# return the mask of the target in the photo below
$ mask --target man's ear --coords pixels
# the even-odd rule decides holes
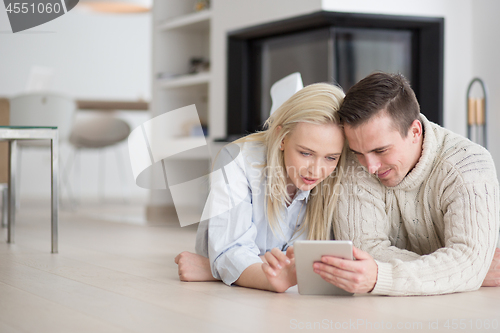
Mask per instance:
[[[421,122],[417,119],[415,119],[412,124],[410,128],[410,134],[413,141],[413,143],[417,143],[420,137],[422,136],[423,132],[423,127]]]

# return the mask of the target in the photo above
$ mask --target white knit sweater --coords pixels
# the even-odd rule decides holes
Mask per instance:
[[[476,290],[481,286],[491,263],[498,238],[499,222],[499,186],[494,164],[488,151],[480,146],[427,120],[422,116],[424,135],[422,155],[415,167],[396,187],[386,187],[374,176],[367,173],[353,154],[349,154],[344,190],[338,205],[334,226],[335,239],[352,240],[355,246],[370,253],[378,263],[378,279],[372,294],[391,295],[431,295]]]

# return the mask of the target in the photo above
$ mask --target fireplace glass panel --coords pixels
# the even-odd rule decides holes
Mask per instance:
[[[338,83],[346,92],[354,84],[374,71],[399,72],[406,76],[411,84],[419,101],[423,113],[431,121],[442,125],[443,111],[443,64],[444,18],[350,13],[321,11],[314,13],[264,24],[228,33],[228,74],[227,97],[227,136],[224,140],[234,139],[261,129],[264,122],[268,117],[272,103],[269,91],[274,82],[294,72],[301,72],[304,85],[320,82]]]
[[[354,84],[374,71],[382,71],[392,73],[401,73],[411,82],[413,82],[412,71],[412,32],[405,30],[371,29],[351,28],[333,28],[335,51],[334,61],[337,81],[343,88],[346,91]]]
[[[261,50],[262,64],[260,73],[261,77],[260,87],[261,101],[260,109],[261,111],[261,121],[265,121],[268,117],[272,104],[270,93],[270,89],[273,84],[284,77],[295,72],[300,72],[301,74],[304,86],[314,83],[321,82],[332,82],[331,70],[328,69],[329,59],[329,47],[330,33],[329,29],[322,29],[310,32],[298,33],[290,36],[276,37],[263,41],[261,45]]]

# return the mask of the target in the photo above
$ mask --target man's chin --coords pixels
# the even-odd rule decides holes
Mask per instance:
[[[387,179],[379,179],[382,184],[387,187],[395,187],[401,183],[401,180]]]

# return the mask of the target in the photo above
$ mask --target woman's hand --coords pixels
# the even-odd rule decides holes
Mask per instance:
[[[272,289],[277,292],[284,292],[289,288],[297,284],[295,261],[293,247],[289,247],[286,253],[286,255],[276,247],[270,251],[265,253],[264,257],[266,261],[262,265],[262,269],[270,284]]]
[[[181,281],[186,281],[190,282],[199,281],[219,281],[213,277],[211,272],[209,259],[200,255],[185,251],[175,257],[175,262],[178,266],[178,271],[179,277]]]

